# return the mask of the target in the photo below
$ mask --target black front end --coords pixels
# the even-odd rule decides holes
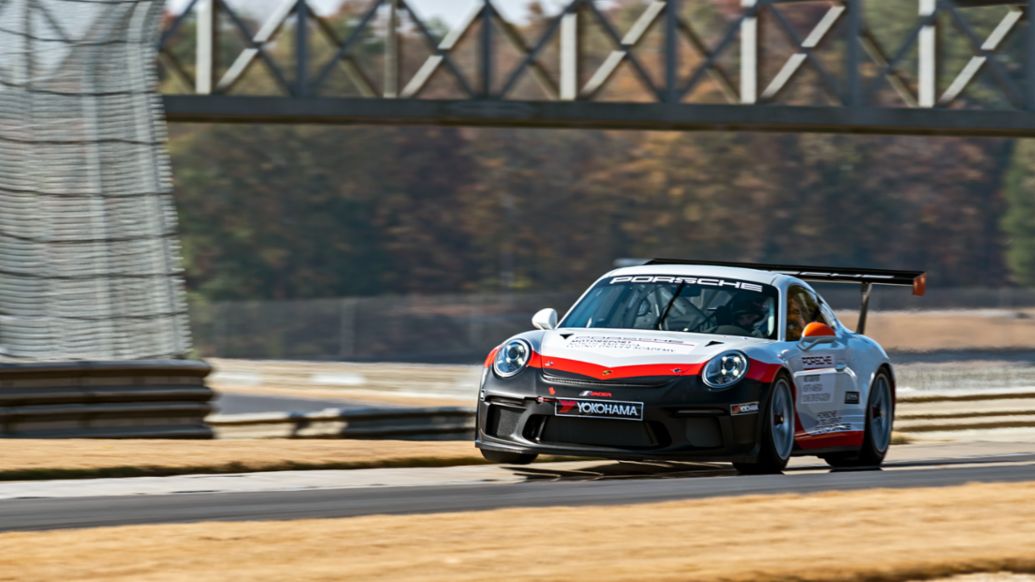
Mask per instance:
[[[757,457],[762,414],[769,384],[745,378],[729,388],[714,390],[705,385],[699,376],[674,376],[611,380],[600,380],[578,375],[529,367],[510,378],[499,378],[489,368],[479,394],[476,445],[482,449],[516,453],[533,453],[635,460],[753,461]]]

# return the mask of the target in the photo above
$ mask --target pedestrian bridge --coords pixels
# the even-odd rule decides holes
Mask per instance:
[[[336,15],[318,14],[313,0],[281,0],[264,14],[244,13],[240,2],[193,0],[181,14],[168,16],[160,41],[160,67],[169,121],[400,124],[668,130],[740,130],[1017,136],[1035,136],[1035,31],[1026,18],[1035,0],[656,0],[620,5],[590,0],[573,0],[552,14],[534,14],[521,20],[505,17],[492,0],[479,0],[470,13],[450,28],[422,17],[408,0],[360,0]]]

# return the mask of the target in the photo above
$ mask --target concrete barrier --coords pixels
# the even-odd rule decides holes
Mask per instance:
[[[100,438],[210,438],[214,435],[204,421],[212,409],[209,402],[215,394],[205,384],[205,378],[211,369],[205,362],[176,360],[136,360],[108,362],[71,362],[0,365],[0,437],[31,438],[81,437]]]

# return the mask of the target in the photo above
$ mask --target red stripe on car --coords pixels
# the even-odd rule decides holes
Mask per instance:
[[[497,346],[490,351],[484,363],[484,367],[490,367],[493,363],[494,360],[497,353],[500,348]]]
[[[548,371],[556,370],[590,377],[600,380],[624,379],[638,377],[679,376],[686,376],[699,375],[705,363],[688,364],[683,363],[646,364],[610,367],[582,361],[546,356],[533,352],[529,366],[543,369]]]
[[[864,431],[845,431],[843,432],[829,433],[814,435],[803,435],[796,437],[797,444],[803,449],[815,449],[835,447],[859,447],[863,445]]]
[[[782,368],[781,364],[771,364],[758,361],[753,359],[749,359],[749,366],[746,378],[759,381],[766,383],[771,383]]]
[[[639,377],[648,377],[671,376],[675,377],[700,375],[708,361],[697,363],[676,363],[644,364],[610,367],[583,361],[545,356],[533,350],[529,359],[528,367],[549,370],[556,370],[590,377],[600,380],[625,379]],[[778,364],[771,364],[751,359],[746,378],[768,383],[774,380],[777,374],[783,368]],[[485,367],[491,366],[500,347],[497,347],[490,351],[484,362]]]

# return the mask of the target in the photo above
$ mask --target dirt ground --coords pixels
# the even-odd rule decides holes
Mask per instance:
[[[190,581],[224,579],[285,580],[390,580],[451,581],[507,579],[592,580],[901,580],[928,579],[978,572],[1035,573],[1035,483],[1021,484],[975,484],[950,488],[890,490],[728,498],[654,504],[573,508],[514,509],[480,512],[274,522],[208,523],[0,534],[0,580],[151,580]]]
[[[1027,309],[1010,310],[934,311],[898,311],[884,312],[876,311],[869,314],[866,329],[867,334],[879,342],[885,349],[918,352],[941,350],[958,350],[1035,349],[1035,310]],[[854,328],[858,314],[846,311],[837,313],[839,319],[847,325]]]
[[[157,475],[179,474],[195,472],[216,473],[273,470],[324,468],[328,469],[462,465],[484,462],[471,441],[401,441],[332,439],[282,440],[276,439],[204,441],[176,440],[26,439],[6,441],[0,460],[0,479]]]

